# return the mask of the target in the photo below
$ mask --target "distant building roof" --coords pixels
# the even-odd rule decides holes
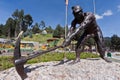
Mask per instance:
[[[11,41],[12,40],[1,38],[0,39],[0,43],[6,43]]]
[[[47,34],[47,32],[48,31],[44,30],[43,29],[42,34]]]
[[[47,39],[47,42],[58,40],[60,39],[57,38],[49,38],[51,39]]]

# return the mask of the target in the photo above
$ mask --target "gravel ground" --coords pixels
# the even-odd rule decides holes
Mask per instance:
[[[33,64],[25,65],[26,69],[25,69],[28,76],[29,77],[24,80],[120,80],[120,63],[112,62],[113,63],[108,63],[101,59],[97,60],[93,60],[81,59],[81,62],[74,64],[68,64],[72,62],[70,61],[66,63],[61,65],[57,65],[57,66],[55,65],[59,63],[58,61],[56,62],[47,62],[43,63],[43,62],[37,64]],[[9,70],[1,71],[0,74],[0,80],[21,80],[21,79],[15,70],[14,66],[13,68],[7,69]]]

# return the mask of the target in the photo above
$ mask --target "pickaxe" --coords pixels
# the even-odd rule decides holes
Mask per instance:
[[[18,36],[16,40],[14,52],[14,63],[16,70],[22,79],[23,80],[28,77],[27,76],[27,75],[24,71],[24,64],[29,60],[39,56],[46,53],[54,50],[58,48],[63,48],[69,45],[71,40],[74,36],[75,35],[78,33],[73,33],[69,32],[68,35],[68,36],[65,40],[62,45],[58,46],[55,47],[45,51],[39,52],[33,52],[34,55],[31,55],[27,57],[22,57],[21,54],[20,47],[21,37],[24,31],[21,31]],[[80,28],[76,29],[79,30],[79,29]]]
[[[71,36],[70,36],[67,38],[65,40],[62,45],[58,46],[55,47],[45,51],[39,52],[33,52],[34,55],[31,55],[27,57],[22,57],[21,54],[20,47],[21,37],[24,31],[21,31],[18,36],[16,40],[14,52],[14,63],[16,70],[22,79],[23,80],[28,77],[27,76],[27,75],[24,71],[24,64],[29,60],[39,56],[46,53],[54,50],[59,48],[63,48],[69,45],[70,42],[73,37],[76,33]],[[72,34],[71,32],[70,34]]]
[[[27,76],[27,75],[24,70],[24,64],[29,60],[39,56],[46,53],[54,50],[58,48],[61,48],[63,46],[57,46],[48,50],[40,52],[34,52],[33,51],[34,55],[31,55],[27,57],[22,57],[21,54],[20,47],[21,37],[23,33],[23,31],[21,31],[16,40],[14,52],[14,63],[16,70],[20,76],[22,80],[23,80],[28,77]]]
[[[27,76],[27,75],[24,71],[24,63],[20,64],[21,65],[16,65],[15,61],[18,59],[22,58],[21,57],[20,45],[21,37],[23,33],[23,31],[21,31],[16,40],[14,52],[14,62],[16,70],[22,79],[23,80],[28,77]]]

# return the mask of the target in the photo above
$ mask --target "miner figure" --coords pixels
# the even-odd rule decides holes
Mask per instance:
[[[91,37],[94,39],[97,45],[97,49],[99,53],[101,58],[108,62],[111,62],[106,58],[105,57],[105,49],[103,37],[102,33],[99,26],[97,24],[96,20],[95,15],[90,12],[86,12],[84,13],[81,7],[77,5],[75,6],[73,6],[72,9],[74,17],[73,21],[71,22],[71,26],[66,38],[63,43],[63,47],[65,47],[69,45],[70,45],[71,40],[77,35],[80,35],[81,30],[82,32],[82,34],[79,38],[78,36],[77,43],[75,48],[76,56],[76,60],[75,58],[74,62],[79,62],[80,60],[80,54],[83,50],[83,49],[79,47],[83,46],[86,40]],[[77,24],[81,25],[77,28],[76,27]]]

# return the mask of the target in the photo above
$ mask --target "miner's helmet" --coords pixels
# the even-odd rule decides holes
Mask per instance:
[[[82,8],[78,5],[72,7],[73,14],[80,12],[83,12]]]

